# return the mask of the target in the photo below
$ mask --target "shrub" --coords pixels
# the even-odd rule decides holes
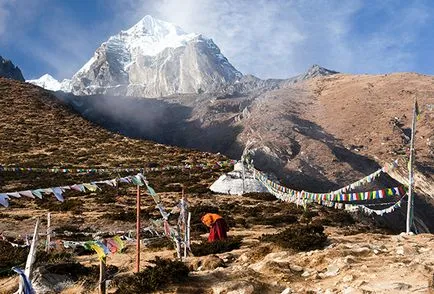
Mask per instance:
[[[63,202],[59,202],[54,200],[48,201],[44,200],[36,200],[40,208],[46,209],[50,211],[54,211],[65,212],[70,211],[76,214],[79,214],[83,212],[83,202],[77,199],[67,199]]]
[[[254,192],[250,193],[247,193],[243,194],[243,197],[245,197],[257,200],[268,201],[276,201],[277,199],[275,196],[269,193],[259,192]]]
[[[15,220],[20,221],[31,218],[31,216],[29,215],[11,215],[10,217],[14,219]]]
[[[157,257],[153,262],[156,266],[148,266],[141,272],[126,276],[120,277],[114,281],[118,289],[115,293],[119,294],[142,293],[146,293],[157,290],[170,283],[178,283],[187,280],[189,272],[188,267],[180,261],[172,261],[168,259],[161,259]]]
[[[327,240],[327,236],[324,233],[324,227],[320,225],[303,225],[297,224],[291,226],[280,233],[263,235],[261,238],[262,241],[269,242],[273,242],[281,247],[286,248],[293,249],[297,251],[306,251],[323,248]]]
[[[10,243],[0,240],[0,276],[8,276],[12,274],[11,268],[14,266],[21,265],[25,263],[28,255],[29,247],[13,247]]]
[[[171,249],[174,248],[174,245],[172,240],[168,238],[164,237],[162,238],[161,238],[153,240],[146,245],[146,247],[152,250],[159,250],[169,248]]]
[[[71,253],[63,252],[52,252],[48,253],[44,251],[37,251],[37,253],[35,263],[36,265],[53,264],[64,263],[71,262],[73,261],[73,257]]]
[[[355,221],[351,215],[347,212],[338,210],[339,211],[334,211],[329,215],[327,217],[330,221],[330,225],[346,226],[349,225],[355,224]]]
[[[123,212],[115,213],[107,213],[102,215],[103,218],[115,221],[135,222],[136,222],[137,215],[135,211],[128,212],[122,211]],[[140,213],[141,220],[142,219],[148,219],[151,217],[149,213],[149,212],[146,211],[142,209]]]
[[[212,242],[203,241],[198,244],[191,244],[191,249],[194,256],[204,256],[212,254],[216,254],[220,253],[227,252],[240,248],[241,244],[241,237],[232,237],[234,238],[229,238],[225,240],[218,241]]]

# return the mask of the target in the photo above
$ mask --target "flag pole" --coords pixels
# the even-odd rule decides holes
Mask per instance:
[[[135,271],[137,274],[140,270],[140,204],[141,200],[140,193],[140,187],[141,186],[137,185],[136,205],[136,258]]]
[[[416,129],[417,107],[417,102],[415,98],[413,111],[413,115],[411,131],[410,157],[409,158],[409,187],[408,196],[407,211],[406,228],[406,232],[408,235],[411,231],[411,227],[413,223],[413,206],[414,174],[413,170],[414,162],[414,142]]]

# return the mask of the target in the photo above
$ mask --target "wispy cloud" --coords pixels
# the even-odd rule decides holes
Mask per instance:
[[[388,0],[380,1],[338,1],[264,0],[162,0],[158,1],[144,0],[118,0],[114,1],[96,0],[105,10],[106,18],[93,27],[81,24],[80,16],[72,16],[67,6],[53,0],[32,1],[28,0],[0,0],[0,43],[17,42],[22,50],[42,63],[58,78],[69,77],[87,61],[99,45],[111,35],[132,25],[147,14],[178,24],[186,31],[202,33],[213,39],[234,66],[244,73],[251,73],[263,78],[285,78],[302,72],[310,65],[315,63],[340,71],[356,73],[371,73],[416,70],[418,55],[415,45],[421,34],[432,22],[431,6],[428,0],[400,2]],[[46,13],[45,1],[50,3],[50,12]],[[37,21],[37,28],[33,25]]]
[[[407,70],[417,67],[414,63],[417,52],[410,50],[409,45],[417,39],[420,30],[432,20],[429,12],[431,8],[428,1],[410,1],[406,3],[391,1],[374,2],[370,1],[296,1],[282,0],[270,1],[264,0],[252,1],[240,0],[236,1],[190,0],[167,0],[155,2],[152,6],[147,2],[131,0],[123,0],[135,9],[129,12],[132,17],[150,13],[169,21],[176,23],[189,31],[200,32],[212,37],[232,63],[244,73],[252,73],[264,78],[271,77],[287,77],[302,72],[311,64],[316,63],[341,71],[361,73],[372,73]]]

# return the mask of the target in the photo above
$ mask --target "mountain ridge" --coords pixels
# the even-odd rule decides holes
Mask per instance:
[[[1,55],[0,58],[0,77],[8,78],[24,82],[25,80],[21,71],[19,67],[14,65],[11,60],[4,59]]]

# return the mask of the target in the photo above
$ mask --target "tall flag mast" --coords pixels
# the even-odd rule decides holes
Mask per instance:
[[[411,228],[413,223],[413,217],[414,213],[413,209],[414,203],[413,199],[414,187],[414,174],[413,170],[414,164],[414,144],[416,129],[416,120],[419,119],[419,115],[420,115],[418,107],[417,100],[415,99],[413,111],[413,117],[412,122],[411,135],[410,154],[408,167],[409,171],[409,184],[408,201],[407,208],[406,231],[407,234],[411,232]]]

